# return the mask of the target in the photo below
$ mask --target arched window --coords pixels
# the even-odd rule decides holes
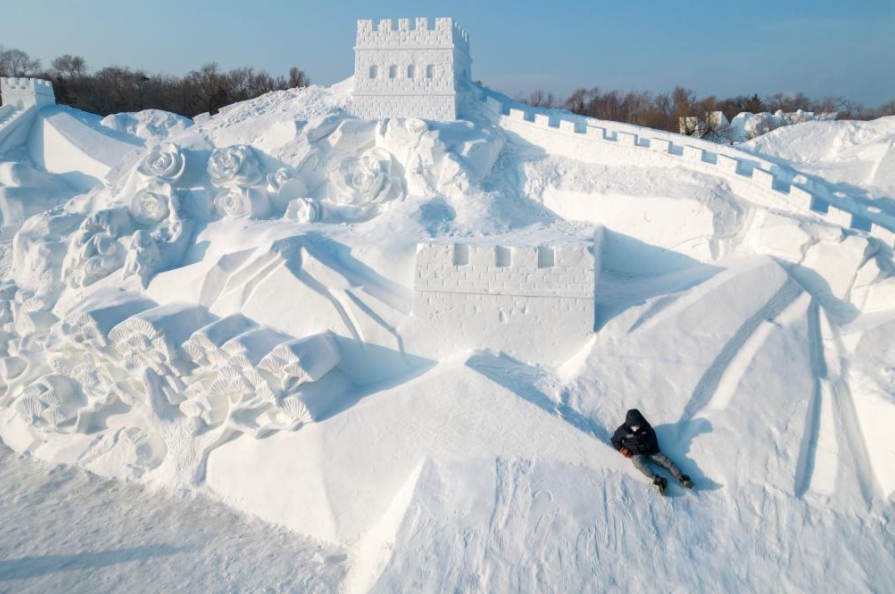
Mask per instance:
[[[434,78],[435,76],[435,66],[433,65],[428,65],[426,68],[426,77],[430,79]]]
[[[376,79],[378,76],[378,67],[374,65],[370,67],[369,72],[369,77],[372,79]]]
[[[398,70],[397,66],[393,65],[389,67],[389,78],[392,79],[396,79],[398,74]]]
[[[410,80],[411,79],[415,78],[415,66],[410,64],[407,68],[407,76]]]

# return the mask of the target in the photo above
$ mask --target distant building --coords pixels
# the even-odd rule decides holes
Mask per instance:
[[[471,60],[468,35],[452,18],[437,18],[433,29],[427,19],[419,18],[412,22],[408,19],[399,19],[397,30],[390,19],[381,21],[377,28],[371,20],[358,20],[353,100],[351,111],[358,117],[370,119],[399,118],[418,118],[439,121],[455,121],[458,116],[458,106],[461,90],[471,79]]]

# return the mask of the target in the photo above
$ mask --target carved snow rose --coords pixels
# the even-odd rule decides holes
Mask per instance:
[[[252,188],[235,187],[226,189],[217,194],[214,200],[215,207],[220,216],[224,218],[259,218],[269,215],[270,205],[269,201],[264,193]]]
[[[158,188],[147,188],[139,192],[132,198],[130,206],[130,211],[133,218],[136,222],[142,225],[154,225],[162,221],[169,216],[171,210],[170,197]]]
[[[309,198],[298,198],[290,201],[285,214],[285,219],[305,223],[318,221],[321,217],[321,211],[320,204]]]
[[[391,154],[381,148],[374,148],[364,152],[359,158],[349,157],[342,161],[337,171],[333,172],[333,181],[338,190],[336,200],[345,204],[354,205],[359,205],[380,203],[394,198],[400,194],[401,186],[395,172],[394,160]]]
[[[151,148],[143,158],[138,168],[139,172],[145,176],[157,178],[170,183],[176,182],[183,174],[186,163],[185,157],[177,146],[171,143],[162,143]]]
[[[217,185],[225,185],[251,186],[260,182],[263,177],[257,160],[250,146],[240,145],[215,149],[210,157],[207,170],[213,182]]]

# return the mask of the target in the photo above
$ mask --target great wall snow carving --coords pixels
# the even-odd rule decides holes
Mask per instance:
[[[794,172],[786,172],[766,160],[712,143],[678,135],[600,120],[592,120],[565,112],[541,110],[517,103],[483,88],[481,97],[493,121],[525,142],[541,147],[550,153],[585,162],[604,163],[622,163],[636,160],[660,167],[675,166],[667,157],[683,162],[686,166],[725,178],[733,191],[762,208],[812,216],[833,225],[866,233],[879,239],[889,246],[895,246],[895,217],[874,206],[862,203],[819,181],[806,179]]]
[[[414,283],[414,316],[423,321],[427,332],[433,332],[449,344],[472,347],[479,346],[502,351],[527,360],[564,361],[583,345],[594,330],[594,293],[599,274],[600,234],[592,241],[540,246],[462,243],[425,243],[417,247]]]
[[[453,121],[457,119],[460,95],[471,80],[471,59],[468,34],[452,18],[437,18],[432,29],[427,18],[418,18],[414,21],[399,18],[396,30],[391,19],[381,21],[377,26],[370,20],[358,20],[352,112],[359,117],[369,119],[402,118],[418,118],[436,121]]]
[[[820,538],[789,543],[783,557],[809,543],[840,543],[815,523],[838,517],[848,529],[881,521],[895,489],[892,388],[895,299],[890,164],[880,152],[871,182],[836,182],[823,167],[799,172],[798,159],[529,107],[468,82],[468,37],[450,20],[359,27],[358,70],[353,83],[276,92],[188,122],[163,113],[118,114],[102,121],[58,105],[27,106],[34,123],[16,129],[14,152],[0,148],[0,439],[17,452],[149,486],[204,494],[304,535],[351,545],[352,586],[345,591],[400,590],[409,568],[431,567],[431,591],[452,583],[431,553],[471,539],[469,564],[492,576],[490,552],[499,540],[521,575],[561,557],[579,591],[596,590],[593,550],[626,557],[633,549],[604,544],[618,528],[606,523],[630,511],[699,555],[707,536],[727,539],[727,532],[700,531],[697,540],[640,492],[649,487],[608,444],[608,434],[632,403],[645,405],[663,440],[705,489],[690,509],[704,527],[720,517],[754,517],[741,538],[776,529],[780,511],[810,524]],[[0,136],[7,122],[24,122],[22,108],[11,103],[0,109]],[[477,582],[472,589],[503,591],[530,582]],[[587,543],[588,557],[567,557],[569,542]],[[866,125],[895,135],[895,125],[884,121]],[[868,537],[882,557],[892,547]],[[831,122],[845,135],[854,123]]]

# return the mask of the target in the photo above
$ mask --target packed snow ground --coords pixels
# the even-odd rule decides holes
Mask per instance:
[[[12,450],[128,482],[214,499],[291,531],[295,554],[277,554],[273,562],[299,572],[207,575],[209,587],[307,589],[366,591],[626,591],[660,586],[668,591],[895,591],[891,504],[895,486],[895,266],[891,244],[794,202],[771,208],[734,172],[646,149],[599,143],[578,159],[537,145],[544,129],[525,137],[494,122],[479,99],[469,98],[462,122],[362,121],[345,114],[351,80],[334,87],[276,92],[191,123],[155,111],[98,119],[59,108],[44,108],[24,144],[0,158],[2,234],[0,436]],[[725,154],[777,164],[789,179],[813,179],[884,213],[893,213],[890,152],[895,120],[866,123],[814,122],[783,128]],[[673,484],[663,500],[607,440],[632,406],[656,425],[662,447],[697,483],[692,494]],[[172,551],[164,580],[192,573],[197,556]],[[262,554],[287,533],[253,524],[252,546]],[[139,489],[90,479],[70,468],[57,498],[66,499],[68,483]],[[148,509],[185,509],[194,504],[145,493]],[[48,533],[35,528],[38,554],[59,556]],[[154,556],[125,579],[153,583]],[[53,563],[31,560],[8,569],[38,574]],[[167,543],[165,534],[123,542],[123,548]],[[46,472],[6,455],[15,473]],[[568,287],[592,278],[593,286],[572,295]]]
[[[129,591],[262,592],[334,592],[346,573],[347,558],[343,550],[306,539],[243,516],[205,497],[176,498],[119,481],[100,478],[75,467],[55,466],[36,460],[19,457],[0,443],[0,475],[4,484],[0,492],[0,591],[24,593],[66,592],[92,594]]]

